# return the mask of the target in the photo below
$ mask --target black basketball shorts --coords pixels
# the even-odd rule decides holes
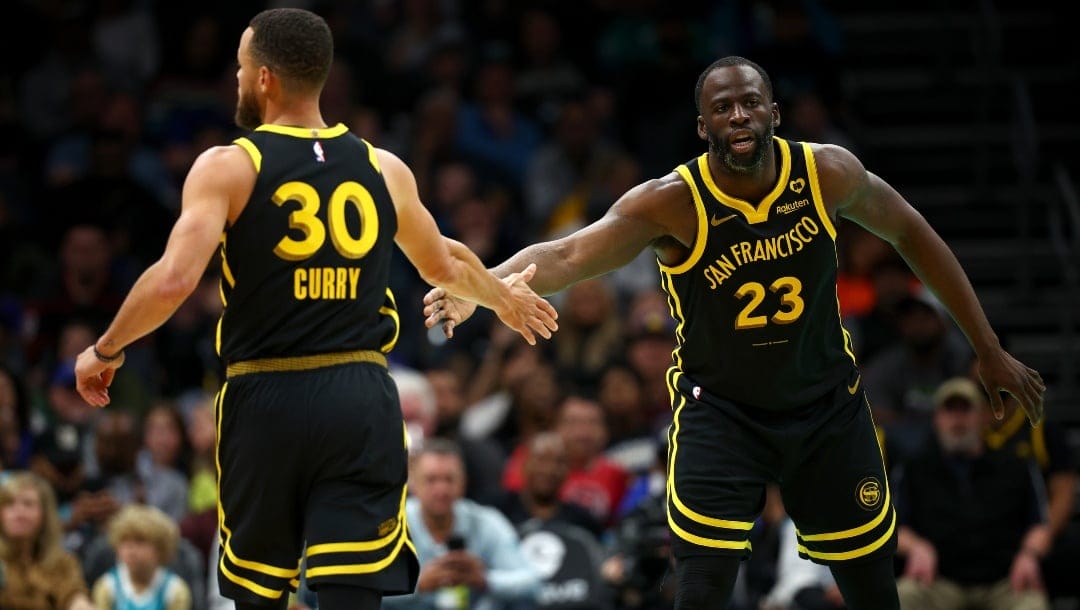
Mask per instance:
[[[668,373],[674,412],[669,432],[668,488],[668,518],[675,557],[716,554],[750,557],[752,531],[765,503],[766,485],[778,484],[785,508],[797,527],[800,556],[824,564],[854,560],[868,560],[895,552],[896,520],[882,456],[866,396],[857,381],[850,387],[841,384],[833,393],[814,404],[791,411],[771,411],[740,405],[715,397],[673,368]]]
[[[217,396],[219,492],[220,560],[217,569],[222,594],[239,602],[267,603],[298,587],[302,556],[311,589],[328,582],[363,586],[389,595],[413,592],[418,572],[416,555],[408,536],[404,510],[407,475],[407,443],[396,388],[385,367],[370,363],[349,363],[308,370],[251,373],[228,379]]]

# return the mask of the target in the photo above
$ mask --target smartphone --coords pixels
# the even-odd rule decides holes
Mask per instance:
[[[465,539],[459,534],[453,534],[447,539],[446,543],[447,549],[450,551],[462,550],[466,548]]]

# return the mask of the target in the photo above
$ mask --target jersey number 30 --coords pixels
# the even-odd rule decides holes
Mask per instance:
[[[780,294],[780,309],[770,317],[763,315],[754,315],[755,311],[765,298],[766,287],[756,282],[748,282],[739,287],[735,294],[736,298],[741,299],[749,296],[749,301],[736,317],[735,326],[736,330],[744,330],[764,327],[770,322],[777,324],[788,324],[796,321],[804,310],[806,304],[800,295],[802,285],[798,278],[787,276],[777,279],[768,286],[768,290]]]
[[[368,190],[359,183],[351,181],[343,182],[334,191],[329,199],[326,224],[317,216],[321,203],[318,193],[310,184],[294,181],[280,185],[271,199],[279,207],[288,201],[295,201],[301,206],[289,214],[289,227],[303,232],[303,238],[298,240],[288,235],[282,238],[274,249],[274,253],[281,258],[292,261],[303,260],[315,254],[324,244],[328,233],[337,252],[347,259],[359,259],[368,253],[375,243],[378,235],[378,216],[373,198]],[[349,233],[345,214],[350,205],[355,208],[360,217],[360,235],[356,237]]]

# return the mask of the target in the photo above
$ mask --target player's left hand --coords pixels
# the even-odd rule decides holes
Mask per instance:
[[[76,389],[80,395],[88,404],[98,407],[105,407],[110,401],[108,389],[113,381],[116,370],[125,362],[122,352],[119,358],[111,362],[102,361],[94,352],[94,346],[90,345],[77,357],[75,368]]]
[[[1004,417],[1005,408],[1001,392],[1006,392],[1016,398],[1027,415],[1030,424],[1034,427],[1041,422],[1044,414],[1044,395],[1046,386],[1038,372],[1020,362],[1003,349],[998,349],[996,353],[979,357],[978,367],[979,376],[989,398],[991,407],[996,418],[1000,420]]]

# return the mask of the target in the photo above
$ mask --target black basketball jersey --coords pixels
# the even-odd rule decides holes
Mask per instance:
[[[689,259],[674,267],[660,264],[662,284],[677,325],[674,365],[697,384],[717,396],[763,409],[788,409],[809,403],[854,378],[855,359],[847,332],[842,328],[836,291],[837,261],[834,227],[822,201],[814,160],[809,144],[774,139],[780,167],[777,185],[761,201],[749,202],[723,193],[712,179],[705,154],[675,169],[690,187],[698,217],[698,230]]]
[[[217,329],[217,351],[226,363],[257,358],[296,356],[356,350],[390,351],[397,339],[399,322],[395,302],[388,285],[397,224],[396,212],[371,144],[351,134],[343,124],[317,129],[264,125],[234,142],[249,153],[258,173],[253,192],[238,220],[223,234],[221,294],[225,307]]]

